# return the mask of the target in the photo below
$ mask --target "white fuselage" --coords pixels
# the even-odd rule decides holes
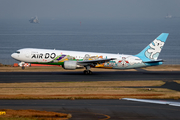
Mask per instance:
[[[96,65],[96,67],[100,67],[111,68],[119,69],[134,68],[146,66],[142,61],[141,59],[135,56],[131,55],[117,54],[101,53],[89,52],[71,51],[60,50],[42,49],[27,48],[23,49],[19,49],[17,53],[13,53],[12,56],[13,58],[22,62],[33,63],[44,63],[51,64],[53,60],[54,65],[56,63],[62,65],[65,60],[59,59],[55,60],[58,56],[65,55],[67,55],[73,57],[73,60],[80,61],[84,59],[85,55],[89,55],[91,60],[97,59],[116,58],[116,59],[103,64]]]

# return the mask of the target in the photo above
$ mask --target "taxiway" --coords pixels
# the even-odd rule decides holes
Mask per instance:
[[[53,111],[63,113],[68,113],[72,114],[72,116],[71,120],[119,120],[123,119],[130,120],[134,119],[139,120],[172,120],[179,119],[180,117],[180,107],[171,106],[167,105],[163,105],[148,103],[134,102],[130,101],[118,100],[0,100],[0,108],[7,109],[31,109],[47,111]],[[179,99],[178,102],[180,102]]]

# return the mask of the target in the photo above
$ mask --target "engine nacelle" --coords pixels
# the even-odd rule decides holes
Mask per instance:
[[[64,61],[64,65],[62,66],[64,69],[71,70],[75,70],[77,66],[77,61]]]

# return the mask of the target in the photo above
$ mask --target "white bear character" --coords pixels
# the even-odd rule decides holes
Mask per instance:
[[[147,51],[150,55],[150,59],[155,59],[154,55],[158,53],[160,53],[161,50],[164,44],[165,43],[159,40],[156,39],[152,42],[154,42],[154,46],[152,43],[149,45],[150,47]],[[157,58],[156,57],[156,59],[157,59]]]

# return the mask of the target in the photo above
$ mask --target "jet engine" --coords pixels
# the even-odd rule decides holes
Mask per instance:
[[[77,61],[64,61],[64,64],[61,66],[65,69],[70,70],[75,70],[77,67]]]

